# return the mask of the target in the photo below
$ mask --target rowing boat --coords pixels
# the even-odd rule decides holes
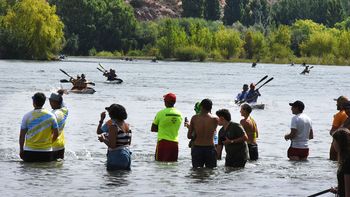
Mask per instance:
[[[93,88],[87,87],[89,88],[87,88],[80,90],[76,89],[72,90],[69,90],[70,93],[83,94],[92,94],[96,92]]]
[[[121,79],[117,78],[113,80],[108,80],[103,83],[110,84],[120,84],[124,81]]]
[[[265,104],[249,104],[252,108],[253,109],[259,109],[263,110],[265,108]]]

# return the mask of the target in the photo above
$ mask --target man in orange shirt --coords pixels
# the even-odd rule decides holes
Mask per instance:
[[[333,120],[332,127],[330,131],[330,135],[334,135],[333,134],[337,129],[343,125],[345,121],[348,117],[345,111],[344,104],[348,102],[348,100],[346,97],[342,96],[341,95],[338,99],[334,99],[336,102],[337,100],[337,110],[339,110],[339,112],[335,114]],[[337,161],[337,153],[334,148],[332,144],[331,143],[330,152],[330,160]]]

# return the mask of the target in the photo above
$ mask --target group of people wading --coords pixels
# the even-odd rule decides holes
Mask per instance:
[[[195,112],[190,121],[185,121],[184,125],[188,128],[187,136],[192,142],[190,143],[193,168],[215,168],[218,160],[222,159],[222,151],[224,147],[226,153],[225,166],[234,167],[244,167],[248,159],[256,161],[259,157],[257,139],[259,134],[256,122],[251,116],[252,109],[249,104],[241,104],[240,109],[241,119],[239,123],[233,122],[228,109],[219,109],[214,116],[211,112],[213,104],[210,99],[203,99],[200,103],[196,103]],[[49,100],[52,111],[44,109],[46,97],[43,93],[35,93],[32,98],[34,109],[23,116],[19,140],[20,148],[20,157],[27,162],[37,162],[52,161],[64,158],[64,129],[66,120],[68,116],[68,111],[63,102],[63,91],[50,94]],[[129,148],[132,137],[130,127],[126,120],[128,116],[125,108],[117,103],[105,108],[110,118],[105,122],[106,112],[101,113],[97,130],[98,140],[106,144],[108,148],[107,153],[107,170],[131,170],[131,152]],[[337,108],[339,112],[335,115],[330,133],[333,139],[330,154],[330,159],[339,161],[338,178],[338,187],[330,189],[341,196],[350,196],[350,103],[346,97],[342,96],[337,99]],[[178,143],[178,134],[183,121],[183,117],[180,111],[175,108],[176,95],[171,92],[163,96],[165,108],[159,111],[152,122],[151,131],[157,133],[157,141],[154,160],[164,162],[177,162],[179,150]],[[306,160],[309,154],[308,140],[313,139],[312,121],[304,112],[305,104],[298,100],[290,104],[293,116],[291,122],[290,131],[284,136],[284,140],[290,140],[291,144],[287,152],[289,160]],[[218,126],[222,126],[218,132],[217,145],[215,141],[215,136]]]

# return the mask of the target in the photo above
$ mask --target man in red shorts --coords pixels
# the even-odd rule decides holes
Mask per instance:
[[[285,135],[285,140],[291,140],[291,144],[289,149],[288,150],[288,158],[291,160],[299,161],[300,160],[306,160],[309,154],[309,152],[308,143],[309,139],[313,139],[313,135],[312,124],[311,120],[307,115],[303,113],[305,106],[303,102],[297,100],[293,103],[288,103],[290,104],[292,113],[295,115],[292,119],[291,124],[291,131],[290,133]]]
[[[157,113],[152,125],[151,130],[153,132],[158,132],[158,140],[156,149],[155,160],[158,161],[169,162],[173,162],[177,161],[178,157],[178,132],[182,122],[182,116],[181,112],[174,107],[176,100],[176,95],[172,93],[169,93],[163,96],[166,108],[162,110]]]

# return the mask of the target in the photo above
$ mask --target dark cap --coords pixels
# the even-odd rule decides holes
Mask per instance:
[[[289,105],[293,107],[297,107],[299,110],[303,111],[305,107],[304,103],[301,101],[298,100],[292,103],[289,103]]]
[[[63,98],[62,97],[61,95],[54,93],[52,93],[49,98],[49,100],[54,101],[58,101],[56,102],[62,103]]]
[[[113,104],[108,107],[106,107],[104,108],[108,111],[113,111],[113,109],[116,109],[118,107],[117,104]]]
[[[176,95],[173,93],[169,93],[163,96],[164,100],[164,101],[171,102],[176,102]]]
[[[344,103],[348,102],[348,98],[344,96],[340,96],[336,99],[333,100],[336,101],[339,103]]]

